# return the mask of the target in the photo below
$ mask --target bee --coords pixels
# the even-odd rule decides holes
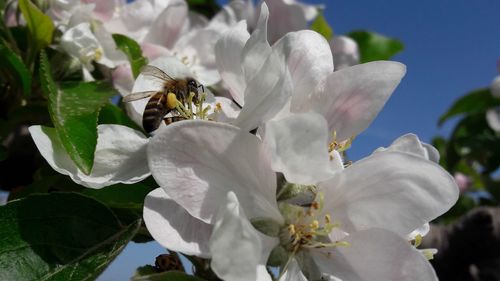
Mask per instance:
[[[138,92],[133,93],[124,97],[123,102],[129,102],[150,97],[144,111],[142,123],[143,127],[148,134],[159,128],[162,121],[167,125],[179,121],[187,118],[183,116],[176,110],[176,102],[178,101],[183,105],[190,101],[189,97],[190,93],[194,93],[192,100],[195,104],[199,104],[199,93],[200,87],[203,93],[205,88],[190,76],[182,79],[173,78],[157,67],[150,65],[146,65],[141,70],[141,74],[147,76],[152,77],[162,82],[162,90]],[[170,98],[168,94],[174,94],[176,99]]]

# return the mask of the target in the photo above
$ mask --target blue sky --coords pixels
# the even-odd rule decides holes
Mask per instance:
[[[424,141],[428,141],[437,134],[446,135],[450,133],[451,123],[440,129],[436,126],[438,117],[459,97],[471,90],[488,86],[497,74],[496,62],[500,59],[500,0],[482,0],[478,1],[462,0],[424,0],[416,1],[362,0],[326,1],[312,0],[307,3],[322,3],[326,5],[325,15],[337,34],[343,34],[356,29],[364,29],[377,32],[400,39],[405,45],[405,50],[393,59],[407,65],[407,74],[383,110],[369,129],[357,137],[348,155],[353,159],[358,159],[367,155],[380,146],[387,146],[400,135],[411,132],[415,133]],[[123,253],[98,280],[102,281],[127,280],[138,266],[154,262],[154,258],[165,251],[154,242],[143,245],[130,244]]]

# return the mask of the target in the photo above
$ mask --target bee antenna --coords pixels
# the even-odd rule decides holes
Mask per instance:
[[[205,92],[204,86],[202,84],[198,85],[198,88],[200,88],[201,86],[202,92]]]

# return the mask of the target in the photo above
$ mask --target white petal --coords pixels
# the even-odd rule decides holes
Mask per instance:
[[[289,264],[287,270],[279,281],[308,281],[306,277],[303,274],[296,260],[292,259]]]
[[[240,106],[244,106],[244,93],[246,85],[240,61],[241,61],[242,51],[244,46],[250,35],[248,34],[247,29],[246,22],[242,21],[225,33],[223,35],[218,41],[215,46],[216,63],[222,79],[229,89],[232,97]]]
[[[407,240],[412,241],[410,240],[414,240],[417,236],[418,235],[422,237],[424,237],[430,231],[430,227],[429,223],[425,223],[425,224],[421,226],[413,231],[407,236]]]
[[[268,57],[261,69],[252,80],[248,81],[244,96],[245,96],[244,106],[234,124],[246,131],[253,130],[279,113],[287,103],[291,97],[292,85],[290,76],[283,57],[273,51]]]
[[[174,3],[170,3],[168,7],[158,16],[144,39],[144,42],[152,43],[160,45],[170,49],[174,46],[178,39],[184,26],[187,22],[188,9],[187,4],[183,1],[175,1]]]
[[[102,47],[104,53],[103,55],[108,59],[114,63],[109,67],[114,67],[119,64],[127,62],[127,58],[123,52],[117,49],[117,47],[111,34],[100,24],[96,24],[94,27],[94,33],[99,43]]]
[[[91,63],[96,57],[96,53],[100,47],[99,42],[90,29],[90,23],[81,23],[69,29],[65,32],[61,38],[61,47],[69,54],[79,59],[84,66],[89,69],[93,71],[93,67]]]
[[[326,121],[321,115],[313,113],[306,114],[295,114],[277,121],[270,121],[266,123],[265,135],[264,142],[271,156],[272,166],[274,170],[283,173],[287,181],[299,184],[314,184],[332,177],[334,172],[331,168],[328,151],[328,143],[329,135]]]
[[[269,13],[266,3],[262,1],[260,16],[258,21],[257,26],[246,43],[242,51],[242,62],[241,60],[244,76],[245,74],[245,81],[252,81],[259,72],[268,58],[272,51],[272,49],[267,39],[267,25]]]
[[[491,128],[497,132],[500,132],[500,107],[499,107],[488,110],[486,113],[486,118],[487,122]]]
[[[29,130],[36,145],[42,155],[53,169],[61,173],[69,176],[77,183],[90,188],[100,188],[118,183],[133,183],[138,182],[150,175],[147,165],[146,154],[147,138],[139,132],[127,127],[119,125],[98,125],[98,137],[93,167],[90,175],[86,175],[78,169],[65,151],[56,133],[55,129],[41,126],[31,126]]]
[[[421,142],[417,136],[413,134],[407,134],[398,138],[387,148],[379,148],[374,152],[389,151],[396,151],[405,153],[409,153],[437,163],[439,162],[439,152],[432,146],[428,144]]]
[[[234,191],[238,197],[244,210],[250,218],[257,217],[266,217],[276,219],[279,223],[283,220],[277,209],[275,194],[276,188],[276,177],[262,151],[259,139],[253,135],[242,131],[235,127],[226,124],[197,120],[177,122],[168,126],[153,137],[148,147],[148,156],[149,166],[156,181],[167,193],[173,199],[185,208],[193,216],[209,223],[214,222],[216,212],[223,201],[227,192]]]
[[[211,118],[218,122],[227,123],[234,121],[238,115],[240,111],[240,108],[231,100],[227,98],[223,97],[216,96],[213,102],[209,103],[212,109],[218,108],[216,107],[218,103],[221,107],[221,111],[217,113],[214,112],[213,114],[208,117]]]
[[[458,188],[452,176],[437,164],[412,154],[397,152],[385,152],[374,154],[353,164],[328,181],[320,184],[320,188],[326,198],[324,210],[332,215],[332,219],[341,223],[343,228],[348,232],[376,227],[388,229],[405,237],[410,232],[447,211],[458,199]]]
[[[257,280],[257,267],[260,261],[263,246],[257,231],[249,221],[240,205],[236,196],[233,192],[227,193],[227,201],[219,210],[210,242],[210,250],[212,254],[211,266],[215,273],[223,280],[246,281],[252,281]]]
[[[404,239],[388,231],[380,229],[372,229],[351,234],[344,240],[352,245],[341,247],[336,247],[331,250],[312,251],[312,257],[323,273],[330,274],[342,280],[370,281],[374,280],[393,281],[438,281],[437,277],[432,267],[425,257],[416,250]]]
[[[143,216],[145,224],[153,238],[164,247],[170,250],[179,251],[188,255],[194,255],[206,258],[210,258],[210,252],[208,246],[209,239],[213,230],[213,226],[203,222],[191,216],[188,212],[169,197],[162,188],[157,188],[148,194],[145,199]]]
[[[294,85],[293,96],[291,106],[292,112],[296,108],[300,108],[302,103],[308,103],[313,90],[321,86],[320,85],[333,71],[334,67],[334,63],[329,45],[323,36],[313,31],[307,30],[289,33],[281,39],[273,46],[273,50],[280,52],[285,56],[288,67]]]
[[[358,47],[356,42],[352,39],[346,36],[335,36],[330,42],[330,46],[333,56],[335,64],[335,70],[339,70],[348,67],[359,64],[360,60],[360,55]]]
[[[369,126],[397,86],[406,72],[406,68],[403,64],[395,62],[378,61],[357,65],[342,69],[331,74],[328,78],[324,92],[317,92],[312,98],[311,107],[302,109],[305,111],[313,110],[325,116],[331,131],[335,130],[339,141],[345,140],[360,133]]]

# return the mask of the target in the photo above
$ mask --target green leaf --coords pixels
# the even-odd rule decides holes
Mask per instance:
[[[18,57],[16,53],[6,46],[0,43],[0,60],[3,62],[2,65],[9,68],[10,72],[15,74],[16,81],[14,82],[21,81],[21,87],[23,91],[25,97],[29,97],[31,94],[31,85],[32,77],[30,71],[26,67],[22,60]]]
[[[85,189],[82,193],[95,199],[103,203],[112,208],[117,208],[130,209],[135,211],[142,212],[145,196],[154,189],[145,184],[139,183],[135,184],[118,184],[110,186],[100,189]]]
[[[98,124],[115,124],[127,126],[131,128],[135,129],[139,131],[143,131],[143,129],[128,117],[128,115],[121,109],[119,107],[112,104],[108,103],[101,108],[99,115]]]
[[[473,91],[462,97],[455,102],[448,111],[439,118],[439,125],[442,125],[444,122],[452,117],[462,114],[470,114],[485,113],[489,108],[500,105],[500,99],[496,98],[492,96],[489,88],[484,88]]]
[[[50,17],[46,15],[41,11],[32,3],[28,0],[19,0],[18,3],[23,16],[26,21],[32,37],[36,45],[36,49],[38,50],[47,46],[51,43],[54,29],[54,25]]]
[[[203,279],[181,272],[173,271],[167,271],[169,272],[165,272],[153,274],[139,276],[139,275],[134,276],[131,280],[134,281],[203,281]]]
[[[362,31],[354,31],[347,34],[350,37],[356,41],[358,45],[360,53],[360,63],[362,63],[379,60],[387,60],[403,50],[404,46],[399,40],[387,37],[380,34],[374,32]]]
[[[61,89],[58,89],[53,80],[45,53],[42,53],[40,67],[40,79],[44,90],[49,100],[49,112],[58,135],[66,151],[77,166],[80,169],[86,174],[90,174],[93,164],[94,154],[97,141],[97,123],[99,111],[109,100],[116,92],[109,84],[101,82],[68,82],[61,85]]]
[[[141,221],[139,220],[127,226],[122,225],[108,208],[96,201],[80,194],[72,193],[54,193],[47,195],[34,195],[23,199],[12,201],[0,208],[0,220],[2,224],[0,231],[0,280],[94,280],[121,251],[130,240],[137,230]]]
[[[317,32],[322,35],[329,41],[332,39],[333,34],[333,30],[321,12],[318,15],[312,23],[310,27],[310,29]]]
[[[127,56],[131,65],[133,75],[136,77],[140,74],[140,69],[148,63],[148,59],[143,56],[141,47],[137,42],[130,38],[124,35],[118,34],[112,34],[113,38],[116,44],[118,49],[124,52]]]

